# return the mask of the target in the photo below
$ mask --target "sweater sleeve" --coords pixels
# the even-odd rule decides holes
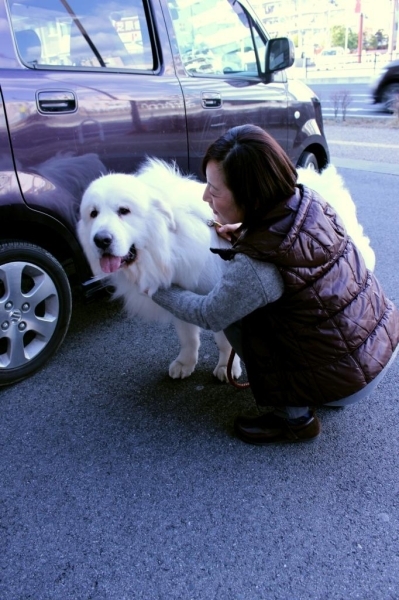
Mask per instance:
[[[174,285],[167,289],[159,289],[152,296],[152,300],[181,320],[189,322],[199,326],[204,329],[210,329],[216,332],[224,329],[231,324],[241,319],[258,308],[277,300],[283,292],[283,284],[282,279],[275,265],[251,259],[243,254],[237,254],[234,259],[228,262],[226,270],[222,277],[208,295],[200,295]]]

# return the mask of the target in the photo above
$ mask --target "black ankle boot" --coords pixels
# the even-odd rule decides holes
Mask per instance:
[[[242,415],[237,417],[235,421],[235,432],[240,439],[245,442],[258,445],[263,445],[271,443],[304,442],[308,442],[313,440],[321,433],[321,424],[314,412],[310,411],[310,415],[293,420],[289,420],[278,416],[271,412],[262,415],[252,416],[248,416]]]

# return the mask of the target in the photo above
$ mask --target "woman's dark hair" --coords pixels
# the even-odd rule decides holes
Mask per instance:
[[[248,124],[235,127],[229,130],[209,147],[202,162],[202,169],[205,176],[207,164],[212,160],[220,164],[226,185],[232,193],[236,204],[243,211],[244,217],[243,225],[247,227],[256,224],[279,202],[289,198],[294,194],[297,177],[296,169],[283,149],[271,136],[258,126]]]

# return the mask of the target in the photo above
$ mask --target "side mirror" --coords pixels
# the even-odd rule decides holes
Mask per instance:
[[[267,80],[270,81],[272,73],[278,71],[288,68],[293,65],[295,58],[295,50],[293,42],[289,39],[285,37],[273,38],[269,40],[266,46],[265,65],[265,72]]]

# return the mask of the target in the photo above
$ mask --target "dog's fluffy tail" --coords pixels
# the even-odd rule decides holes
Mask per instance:
[[[375,254],[370,244],[370,239],[364,234],[363,229],[357,218],[356,206],[349,192],[345,186],[343,179],[338,173],[334,165],[330,165],[320,173],[314,170],[298,168],[298,183],[301,183],[319,193],[334,209],[339,215],[343,221],[348,234],[352,239],[357,248],[362,254],[368,269],[373,271],[375,267]]]

